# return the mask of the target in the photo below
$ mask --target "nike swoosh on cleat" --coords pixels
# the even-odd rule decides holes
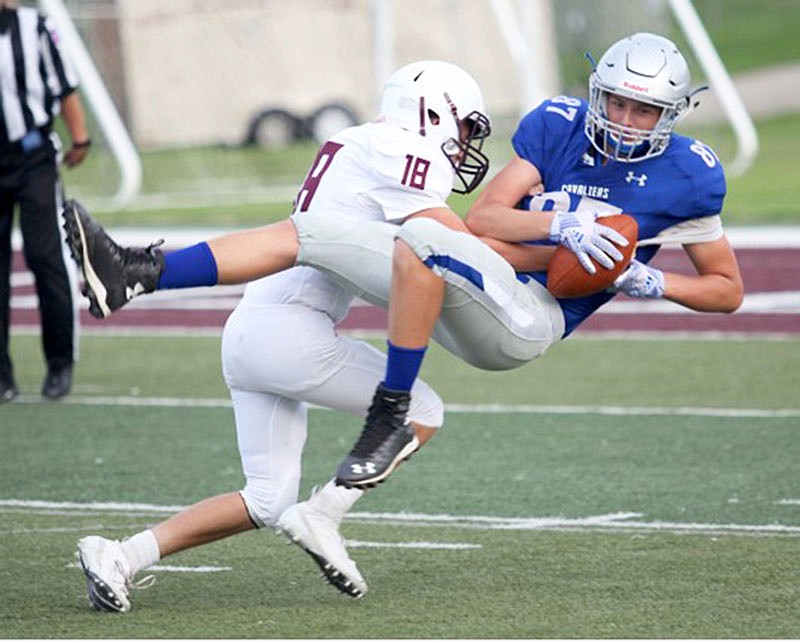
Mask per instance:
[[[81,264],[86,282],[94,294],[94,298],[102,315],[103,318],[107,317],[112,313],[105,300],[107,296],[107,291],[93,269],[86,255],[86,244],[85,233],[78,216],[73,213],[73,218],[76,224],[79,234],[82,251],[82,257]]]

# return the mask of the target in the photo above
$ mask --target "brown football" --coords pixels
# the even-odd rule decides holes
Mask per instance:
[[[587,296],[600,292],[612,285],[617,276],[627,267],[634,253],[637,241],[638,225],[634,217],[626,214],[619,214],[599,218],[597,222],[614,229],[629,241],[628,247],[620,247],[624,259],[615,263],[613,269],[607,269],[591,259],[596,268],[596,274],[589,274],[580,264],[576,255],[564,246],[557,247],[548,264],[547,273],[547,288],[555,298],[571,298]]]

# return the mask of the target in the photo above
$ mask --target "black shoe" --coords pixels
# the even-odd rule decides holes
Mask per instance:
[[[68,366],[58,370],[50,370],[46,376],[42,386],[41,392],[44,397],[51,400],[57,400],[67,395],[71,391],[72,377],[72,367]]]
[[[12,401],[14,399],[19,395],[19,391],[13,379],[0,379],[0,404]]]
[[[376,390],[361,436],[349,454],[342,462],[337,470],[336,483],[349,488],[366,488],[373,487],[387,478],[398,464],[407,458],[420,446],[411,425],[406,424],[406,415],[409,407],[410,393],[406,392],[389,390],[381,383]]]
[[[115,243],[102,228],[76,200],[70,200],[65,203],[63,211],[66,240],[73,257],[81,268],[84,281],[83,293],[90,299],[89,311],[95,318],[105,318],[137,295],[154,291],[164,267],[163,253],[156,249],[160,242],[143,249],[122,247]]]

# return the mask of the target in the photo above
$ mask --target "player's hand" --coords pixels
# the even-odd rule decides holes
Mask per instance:
[[[628,268],[615,280],[610,292],[622,292],[634,298],[663,298],[665,287],[665,279],[662,271],[648,266],[633,258]]]
[[[556,211],[553,219],[550,231],[550,240],[565,246],[576,255],[580,263],[587,272],[591,274],[596,273],[596,268],[590,259],[594,258],[599,264],[608,269],[613,268],[614,262],[622,259],[623,255],[614,244],[624,247],[628,245],[628,241],[615,230],[596,222],[598,217],[597,212],[588,211],[582,212],[570,212]]]

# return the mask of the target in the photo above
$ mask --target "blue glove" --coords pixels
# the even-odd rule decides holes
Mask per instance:
[[[587,272],[591,274],[596,273],[596,269],[589,258],[594,258],[599,264],[608,269],[613,268],[614,262],[622,259],[623,255],[614,244],[624,247],[628,245],[628,241],[614,229],[605,226],[597,222],[598,215],[595,211],[573,212],[555,211],[550,230],[550,240],[566,247],[576,255],[580,263]]]
[[[628,268],[614,281],[611,291],[622,292],[634,298],[660,298],[664,296],[665,280],[663,272],[655,268],[650,267],[633,258]]]

